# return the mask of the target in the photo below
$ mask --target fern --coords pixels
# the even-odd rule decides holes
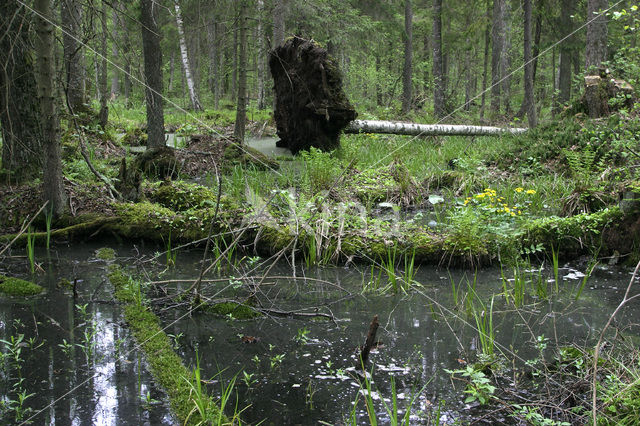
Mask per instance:
[[[570,169],[574,177],[584,181],[590,181],[593,175],[596,171],[596,163],[595,161],[596,153],[589,144],[585,148],[579,151],[571,151],[565,148],[563,151]]]

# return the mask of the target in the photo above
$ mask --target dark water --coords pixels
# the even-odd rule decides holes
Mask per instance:
[[[26,300],[0,296],[0,336],[5,342],[0,344],[4,357],[0,379],[0,393],[4,402],[0,424],[18,424],[29,419],[33,424],[82,425],[157,425],[174,423],[161,392],[153,385],[124,323],[121,311],[113,299],[110,288],[105,281],[105,262],[94,258],[95,247],[79,245],[72,248],[61,248],[51,251],[48,256],[43,252],[36,253],[36,260],[46,272],[36,274],[33,279],[46,289],[45,294]],[[0,273],[30,278],[26,259],[6,259],[0,267]],[[6,408],[22,393],[29,396],[22,405],[25,410],[21,416],[18,410]],[[74,299],[72,290],[58,286],[61,277],[71,281],[77,280],[78,296]],[[7,356],[11,349],[21,352],[17,358]]]
[[[454,306],[451,285],[452,279],[467,294],[474,280],[473,272],[441,270],[424,265],[415,278],[421,285],[416,292],[383,295],[362,291],[363,283],[370,281],[369,268],[345,268],[312,268],[305,275],[323,282],[302,279],[268,278],[258,287],[258,299],[263,307],[285,312],[302,308],[332,315],[334,319],[269,315],[255,320],[236,320],[164,306],[156,307],[185,364],[195,366],[198,353],[202,374],[214,396],[235,376],[236,384],[227,412],[233,414],[235,402],[244,422],[268,424],[346,424],[354,410],[358,425],[368,423],[362,393],[362,378],[356,368],[359,346],[363,344],[372,316],[379,315],[381,346],[371,354],[369,365],[375,409],[380,424],[388,422],[385,406],[391,407],[391,377],[394,381],[401,416],[412,399],[411,424],[425,424],[437,418],[445,422],[464,418],[465,406],[460,384],[455,390],[445,369],[461,368],[463,362],[475,362],[480,345],[475,320],[463,303]],[[21,418],[39,424],[173,424],[163,393],[155,388],[133,343],[106,279],[106,262],[95,259],[96,245],[78,245],[35,255],[46,272],[35,275],[35,281],[47,288],[45,295],[25,301],[3,297],[0,301],[0,337],[9,342],[23,333],[19,363],[12,362],[6,354],[0,382],[5,405],[17,398],[16,390],[32,394],[23,405],[30,410]],[[528,296],[526,307],[516,310],[504,301],[499,269],[479,270],[475,279],[476,307],[482,302],[488,315],[493,297],[493,321],[498,349],[519,366],[538,354],[534,343],[540,335],[549,340],[545,356],[552,357],[554,347],[571,343],[593,345],[595,337],[619,301],[632,273],[629,269],[597,268],[577,303],[572,300],[582,280],[575,270],[561,269],[560,294],[547,301]],[[149,280],[196,277],[202,252],[178,253],[176,267],[167,270],[163,265],[139,262],[140,256],[153,254],[153,250],[117,245],[118,263],[133,268]],[[259,279],[243,281],[244,287],[234,280],[205,284],[204,293],[219,298],[236,293],[247,294],[247,284],[257,285]],[[0,273],[28,277],[26,258],[11,258],[0,267]],[[638,316],[638,303],[629,306],[618,319],[625,324]],[[222,276],[242,276],[248,262],[241,262],[222,272]],[[78,281],[78,294],[75,301],[71,290],[57,286],[61,278]],[[284,265],[271,269],[269,276],[291,276],[291,268]],[[4,410],[3,422],[15,422],[16,410]],[[255,343],[243,343],[243,336],[255,337]],[[2,352],[7,354],[11,345],[2,343]],[[163,287],[173,293],[175,283]]]

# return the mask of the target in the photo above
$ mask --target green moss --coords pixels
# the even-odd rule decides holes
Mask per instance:
[[[193,380],[193,375],[184,365],[181,359],[174,351],[169,338],[163,330],[157,317],[148,307],[141,303],[136,303],[136,297],[131,285],[132,281],[117,265],[112,265],[109,270],[109,278],[116,290],[116,297],[122,302],[128,303],[125,307],[125,318],[130,327],[134,337],[144,352],[152,374],[154,378],[168,394],[172,410],[178,418],[181,424],[202,424],[198,412],[194,410],[191,388],[189,381]],[[216,419],[220,410],[209,396],[203,402],[207,405],[209,415]],[[223,424],[229,421],[222,415]]]
[[[623,215],[618,207],[612,207],[590,214],[580,214],[569,217],[559,217],[555,216],[533,220],[525,226],[525,237],[523,241],[524,246],[542,244],[549,250],[552,246],[557,251],[562,252],[565,256],[570,257],[597,247],[606,251],[606,247],[602,247],[602,233],[607,228],[622,220]]]
[[[0,291],[6,295],[23,297],[32,296],[39,294],[44,290],[43,287],[31,282],[17,278],[4,276],[0,275]]]
[[[250,319],[260,317],[261,314],[249,306],[247,305],[235,302],[222,302],[210,305],[206,305],[202,308],[207,312],[222,316],[230,316],[236,319]]]
[[[114,249],[108,247],[104,247],[97,250],[96,251],[96,256],[97,258],[102,260],[109,261],[114,260],[116,256],[115,254],[115,250]]]
[[[216,200],[216,196],[215,192],[208,188],[200,185],[187,183],[180,181],[171,182],[165,181],[155,185],[154,190],[150,196],[151,200],[163,206],[176,211],[185,211],[196,208],[209,207],[215,206]]]
[[[159,204],[145,201],[136,203],[124,203],[116,205],[116,212],[118,216],[122,221],[124,225],[145,229],[157,234],[159,232],[166,234],[177,225],[180,225],[180,217],[176,212]]]

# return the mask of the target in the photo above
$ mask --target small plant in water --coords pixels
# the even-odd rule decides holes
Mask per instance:
[[[242,380],[249,389],[250,389],[257,383],[257,379],[254,378],[255,373],[247,373],[247,372],[243,370],[243,373]]]
[[[465,403],[468,403],[476,401],[483,405],[489,402],[493,395],[496,389],[491,383],[484,372],[475,368],[476,367],[470,365],[463,369],[451,370],[445,369],[446,372],[454,376],[459,375],[467,380],[467,386],[464,392],[468,394]]]
[[[309,339],[308,334],[309,334],[309,330],[305,327],[297,330],[297,334],[295,338],[294,339],[298,344],[305,345],[308,343]]]
[[[285,356],[285,354],[276,354],[270,358],[270,365],[271,369],[273,369],[278,366],[280,366]]]

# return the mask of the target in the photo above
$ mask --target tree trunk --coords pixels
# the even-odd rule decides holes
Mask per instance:
[[[162,53],[161,49],[159,28],[157,24],[158,5],[155,0],[141,0],[141,21],[145,81],[146,85],[145,90],[145,95],[147,119],[147,132],[148,136],[147,149],[165,147],[164,128],[163,103]]]
[[[559,63],[558,86],[559,91],[555,108],[557,113],[561,107],[569,102],[571,93],[572,73],[571,67],[573,50],[572,39],[568,39],[560,44]],[[559,26],[562,30],[562,36],[565,37],[572,32],[572,21],[571,17],[573,10],[573,0],[561,0],[561,9],[559,21]]]
[[[210,19],[210,21],[207,26],[207,40],[209,47],[208,51],[209,59],[209,88],[213,96],[216,97],[216,93],[219,83],[218,79],[217,66],[218,59],[217,54],[218,50],[217,27],[217,19],[215,15]]]
[[[119,4],[118,0],[113,2],[112,19],[112,57],[114,63],[118,63],[120,58],[119,57],[118,41],[119,37],[118,35],[119,21],[117,11]],[[119,78],[119,68],[114,67],[111,81],[110,98],[113,100],[118,96],[120,91]]]
[[[532,11],[531,0],[523,0],[524,22],[524,60],[525,64],[524,77],[524,84],[525,92],[524,96],[529,126],[529,128],[533,128],[537,126],[537,121],[534,98],[533,81],[533,64],[531,56],[531,29]]]
[[[231,88],[232,98],[237,92],[238,63],[238,25],[237,21],[233,28],[232,63]],[[240,13],[243,13],[241,11],[237,11]]]
[[[257,64],[257,107],[260,111],[266,108],[265,93],[265,70],[266,60],[265,56],[266,52],[265,34],[263,32],[264,0],[258,0],[258,10],[257,33],[257,40],[258,52],[256,56]]]
[[[121,32],[123,39],[123,50],[122,55],[124,62],[124,90],[125,104],[128,108],[131,94],[132,85],[131,80],[131,43],[129,35],[129,30],[126,17],[124,17],[120,20],[121,26]]]
[[[527,128],[503,128],[487,126],[452,125],[442,124],[423,124],[370,120],[352,120],[344,130],[345,133],[370,133],[389,134],[419,136],[424,136],[447,135],[470,136],[497,135],[506,133],[517,134],[527,131]]]
[[[490,0],[487,0],[487,6],[486,19],[487,21],[485,29],[484,59],[483,66],[483,70],[482,91],[481,100],[480,117],[481,121],[484,117],[486,101],[487,84],[488,76],[488,64],[489,52],[491,29],[491,5]]]
[[[285,28],[285,0],[274,0],[273,15],[273,38],[271,48],[272,50],[279,46],[283,44],[284,40]],[[274,94],[273,105],[274,112],[276,108],[276,100]]]
[[[602,62],[606,61],[607,53],[607,19],[603,11],[608,8],[608,0],[588,0],[587,9],[587,23],[586,38],[585,61],[585,68],[590,75],[597,75],[599,71],[593,71],[593,68],[599,68]]]
[[[60,0],[62,27],[63,51],[65,74],[65,82],[64,87],[69,106],[73,112],[79,112],[83,109],[85,100],[84,62],[83,51],[83,47],[80,41],[82,21],[82,7],[78,0]]]
[[[246,119],[246,105],[247,101],[246,97],[247,87],[247,59],[246,55],[247,43],[247,20],[246,18],[248,5],[247,0],[240,0],[239,7],[239,16],[238,21],[240,42],[238,60],[238,84],[237,101],[236,116],[234,130],[234,136],[241,144],[244,140]]]
[[[172,93],[173,89],[174,80],[175,64],[175,55],[173,51],[172,50],[169,62],[169,77],[167,93],[170,95]]]
[[[473,85],[472,81],[471,62],[471,57],[472,51],[471,42],[468,38],[465,43],[466,47],[464,63],[465,83],[465,97],[464,110],[469,112],[472,95],[472,89]],[[475,73],[473,77],[475,79]]]
[[[505,115],[511,115],[511,78],[510,74],[511,62],[511,39],[510,35],[511,27],[510,21],[511,13],[511,6],[509,0],[502,0],[502,6],[503,10],[501,15],[502,17],[502,25],[503,31],[502,35],[503,41],[503,50],[500,56],[500,65],[502,80],[502,85],[501,92]]]
[[[0,128],[2,136],[2,167],[19,180],[31,177],[42,169],[42,154],[40,120],[34,65],[30,59],[32,54],[29,34],[31,29],[31,20],[27,10],[16,2],[7,1],[0,3],[0,16],[13,18],[0,20],[0,58]]]
[[[410,111],[412,102],[412,44],[413,40],[412,33],[412,24],[413,16],[411,0],[405,0],[405,28],[404,51],[403,83],[402,109],[402,113],[406,114]]]
[[[273,19],[273,35],[272,50],[279,46],[284,42],[285,28],[285,0],[274,0]]]
[[[433,7],[434,7],[433,18],[433,73],[432,71],[434,82],[434,114],[436,118],[441,118],[446,115],[445,106],[445,96],[443,68],[442,45],[442,0],[434,0]]]
[[[491,101],[491,110],[492,114],[496,115],[500,114],[501,98],[501,80],[502,76],[501,69],[501,57],[504,46],[504,25],[502,13],[503,11],[502,2],[506,0],[493,0],[493,18],[492,41],[492,56]]]
[[[108,32],[107,25],[107,13],[106,4],[103,0],[101,14],[100,12],[101,28],[101,38],[100,53],[101,57],[100,64],[99,85],[100,101],[100,109],[98,117],[99,123],[103,129],[106,128],[108,121],[108,100],[109,94],[107,90],[107,36]]]
[[[55,75],[55,63],[54,52],[55,32],[52,24],[53,18],[50,0],[34,0],[34,6],[37,37],[35,43],[37,69],[36,76],[41,117],[40,121],[42,130],[42,140],[44,151],[43,190],[44,199],[48,202],[54,216],[59,216],[64,212],[66,204],[66,195],[63,188],[59,122],[56,110],[54,79]]]
[[[176,21],[179,37],[179,42],[181,54],[181,59],[183,70],[185,74],[188,91],[193,110],[197,111],[201,111],[202,109],[196,90],[191,70],[185,36],[183,26],[183,22],[180,8],[179,1],[175,0],[174,4]]]

